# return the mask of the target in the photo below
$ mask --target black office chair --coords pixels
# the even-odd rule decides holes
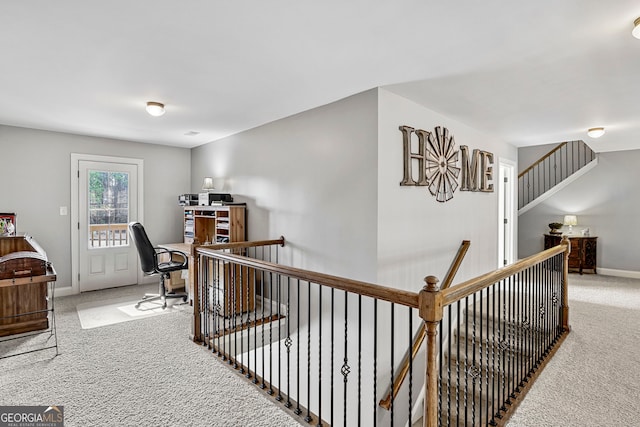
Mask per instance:
[[[160,274],[159,294],[146,294],[136,305],[137,308],[141,303],[160,299],[163,303],[163,309],[167,307],[166,298],[181,298],[186,302],[188,297],[186,293],[166,293],[165,280],[170,277],[170,273],[174,271],[183,270],[188,268],[188,260],[187,255],[182,252],[159,248],[154,248],[147,235],[143,226],[138,222],[130,222],[128,226],[131,237],[135,243],[139,257],[142,271],[147,275]],[[158,256],[161,254],[168,254],[169,260],[165,262],[158,262]],[[180,256],[183,260],[174,260],[174,255]]]

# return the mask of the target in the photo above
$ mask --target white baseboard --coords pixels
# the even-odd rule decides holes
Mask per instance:
[[[635,271],[621,270],[605,268],[598,268],[597,270],[598,274],[602,274],[603,275],[619,277],[630,278],[640,279],[640,271]]]

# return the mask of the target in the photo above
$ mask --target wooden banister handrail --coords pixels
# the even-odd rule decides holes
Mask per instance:
[[[394,381],[393,387],[378,404],[385,409],[389,410],[391,405],[391,401],[398,393],[410,369],[410,360],[414,360],[417,355],[426,335],[426,329],[424,321],[420,326],[414,338],[411,354],[404,356],[399,374]],[[455,257],[445,277],[442,287],[444,289],[448,288],[452,282],[470,245],[470,240],[463,240]]]
[[[567,250],[568,244],[562,244],[526,258],[508,266],[499,269],[474,278],[442,291],[442,301],[443,307],[456,302],[508,277],[509,277],[535,265]]]
[[[545,160],[570,142],[571,141],[567,141],[560,144],[545,155],[542,157],[537,161],[528,167],[518,175],[519,179],[536,166],[541,163]]]
[[[470,240],[463,240],[460,246],[457,254],[446,275],[442,284],[441,289],[445,289],[449,288],[467,252],[470,245]]]
[[[393,288],[312,271],[282,265],[223,252],[217,250],[218,247],[214,245],[210,247],[199,246],[195,248],[196,253],[232,262],[241,265],[261,270],[286,276],[300,280],[319,284],[329,287],[402,305],[418,309],[418,293]]]
[[[193,245],[195,255],[196,249],[200,248],[204,248],[216,250],[235,249],[240,249],[252,247],[266,246],[273,245],[277,245],[284,246],[285,242],[284,236],[278,239],[270,240],[250,241],[246,241],[227,243],[215,243],[208,245]]]

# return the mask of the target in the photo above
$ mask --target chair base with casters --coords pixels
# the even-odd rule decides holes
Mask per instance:
[[[157,300],[161,300],[163,305],[163,310],[167,305],[167,298],[182,298],[185,303],[189,296],[185,293],[166,293],[165,280],[169,278],[171,272],[188,269],[188,258],[185,253],[178,251],[154,247],[149,240],[144,228],[139,222],[133,222],[128,225],[130,233],[137,249],[140,261],[142,271],[147,275],[160,275],[159,290],[158,294],[147,294],[135,305],[137,309],[141,303]],[[168,261],[164,262],[159,262],[159,256],[164,254],[168,256]]]
[[[169,298],[182,298],[183,302],[187,302],[188,296],[186,293],[167,292],[165,285],[165,280],[169,278],[169,273],[162,273],[160,282],[159,287],[159,292],[156,294],[146,294],[136,303],[135,307],[138,308],[141,303],[159,300],[161,300],[163,304],[163,309],[166,308],[167,304],[166,300]]]

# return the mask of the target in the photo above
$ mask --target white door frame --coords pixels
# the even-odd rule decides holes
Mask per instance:
[[[136,220],[144,224],[144,195],[143,191],[144,185],[144,162],[142,159],[75,153],[71,153],[71,283],[71,288],[64,288],[56,289],[56,294],[60,296],[75,294],[80,293],[78,276],[79,272],[79,210],[78,206],[79,202],[79,161],[89,161],[119,163],[132,164],[136,165],[138,169],[138,182],[137,189],[139,202],[137,210],[138,212]],[[137,276],[138,283],[141,283],[143,275],[140,269],[136,267],[138,271]]]
[[[517,216],[515,198],[516,192],[517,178],[515,173],[516,167],[516,163],[511,160],[503,158],[499,158],[498,187],[498,196],[499,202],[498,211],[498,268],[503,267],[506,259],[507,265],[516,261],[517,228]],[[507,247],[505,249],[505,242],[508,239]],[[505,186],[505,178],[507,178],[507,183]],[[505,240],[505,227],[507,236]],[[505,226],[505,219],[507,220],[506,227]]]

